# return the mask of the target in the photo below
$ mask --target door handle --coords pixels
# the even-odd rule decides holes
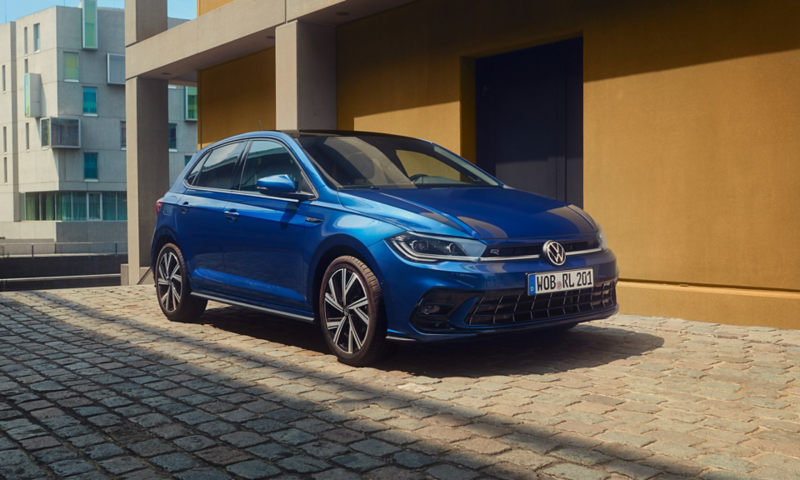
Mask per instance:
[[[180,207],[181,214],[182,213],[187,213],[189,210],[190,206],[188,200],[187,202],[183,202]]]
[[[230,222],[235,222],[237,219],[238,221],[239,213],[234,209],[230,210],[228,210],[223,213]]]

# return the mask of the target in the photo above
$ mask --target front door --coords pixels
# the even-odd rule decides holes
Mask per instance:
[[[510,186],[583,206],[583,45],[582,38],[577,38],[476,60],[477,162],[479,166]]]
[[[242,299],[303,310],[306,303],[306,270],[304,266],[303,246],[305,229],[313,225],[306,221],[307,204],[296,200],[266,196],[256,191],[256,183],[258,179],[273,175],[286,174],[293,178],[300,192],[309,188],[298,164],[286,147],[278,141],[262,139],[253,141],[245,160],[238,190],[233,192],[224,210],[228,220],[225,249],[225,266],[231,294]]]

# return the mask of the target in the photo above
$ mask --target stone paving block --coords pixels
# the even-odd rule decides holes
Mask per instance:
[[[440,465],[427,469],[426,472],[431,476],[440,480],[469,480],[480,476],[477,472],[448,465]]]
[[[318,472],[329,468],[329,466],[326,462],[310,457],[302,455],[295,455],[278,461],[276,465],[289,472],[303,474],[308,474]]]
[[[171,473],[189,469],[195,466],[196,463],[193,459],[186,455],[181,453],[171,453],[167,454],[161,455],[149,459],[150,462],[158,466]]]
[[[226,467],[227,471],[246,479],[257,479],[266,478],[277,475],[282,472],[279,469],[264,462],[259,460],[252,460],[248,461],[242,462]]]
[[[91,460],[101,460],[124,454],[124,450],[112,443],[102,443],[104,444],[93,445],[82,449],[82,450]]]

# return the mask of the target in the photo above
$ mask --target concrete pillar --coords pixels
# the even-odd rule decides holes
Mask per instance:
[[[301,129],[337,129],[336,47],[336,28],[294,21],[276,28],[276,123],[278,129],[292,130]]]
[[[155,203],[169,189],[168,91],[167,80],[133,77],[126,80],[127,154],[128,240],[128,258],[127,283],[123,278],[123,284],[137,284],[142,277],[141,269],[149,266],[151,241],[155,224]],[[167,30],[167,0],[125,0],[125,42],[127,47]]]

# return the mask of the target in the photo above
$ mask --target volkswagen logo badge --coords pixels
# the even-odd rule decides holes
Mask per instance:
[[[561,266],[565,264],[566,258],[566,252],[564,248],[560,243],[551,240],[546,242],[543,246],[543,252],[550,263],[555,266]]]

